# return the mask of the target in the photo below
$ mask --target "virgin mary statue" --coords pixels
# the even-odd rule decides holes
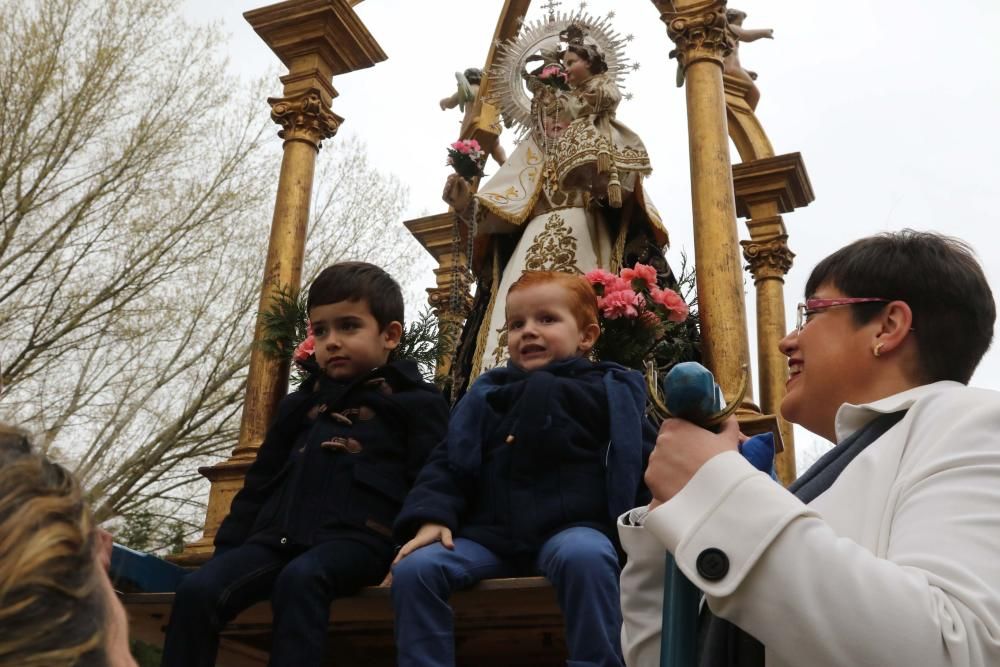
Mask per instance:
[[[506,121],[522,128],[522,140],[504,164],[472,197],[466,182],[453,175],[445,188],[445,200],[468,218],[474,239],[473,268],[478,280],[476,297],[460,343],[453,386],[456,396],[481,373],[507,362],[504,304],[508,288],[524,271],[543,270],[584,273],[598,267],[615,272],[638,261],[655,265],[665,287],[674,281],[662,253],[669,239],[659,215],[643,194],[642,179],[651,172],[648,154],[640,138],[615,118],[621,95],[618,85],[624,63],[622,44],[610,36],[604,21],[596,22],[580,12],[571,18],[541,21],[526,26],[518,38],[503,45],[490,75],[493,101],[502,109]]]

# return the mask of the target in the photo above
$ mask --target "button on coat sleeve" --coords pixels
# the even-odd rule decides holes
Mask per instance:
[[[885,489],[839,488],[837,514],[882,526],[869,546],[839,535],[823,517],[730,453],[711,458],[677,496],[648,515],[645,525],[676,557],[682,571],[706,592],[710,609],[753,635],[766,646],[769,667],[806,664],[817,667],[853,665],[990,666],[1000,662],[1000,394],[963,387],[916,403],[899,427],[871,445],[901,452],[895,461],[870,457],[863,465],[891,467]],[[722,550],[731,562],[727,575],[710,582],[698,574],[697,558],[709,546]],[[839,479],[827,494],[848,482]]]

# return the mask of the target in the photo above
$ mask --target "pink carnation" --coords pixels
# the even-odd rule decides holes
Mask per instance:
[[[600,305],[602,313],[607,319],[617,319],[621,317],[632,318],[636,318],[639,313],[638,309],[644,304],[640,295],[630,290],[621,290],[607,293],[601,301]]]
[[[627,292],[635,294],[630,282],[616,276],[615,279],[611,284],[606,286],[606,292]]]
[[[687,317],[689,313],[689,307],[680,295],[675,291],[668,289],[653,289],[650,294],[655,302],[665,307],[669,312],[667,319],[673,322],[683,322]]]
[[[544,68],[538,78],[545,79],[553,77],[558,77],[563,79],[567,78],[565,72],[557,65],[549,65]]]
[[[599,285],[602,289],[595,289],[600,295],[607,291],[608,286],[613,285],[619,280],[616,275],[599,268],[597,268],[585,274],[585,277],[595,288]]]
[[[621,278],[625,281],[631,284],[636,279],[644,281],[646,287],[652,288],[656,286],[657,274],[656,269],[649,265],[638,263],[631,269],[626,268],[621,271]]]
[[[315,342],[314,336],[312,331],[311,322],[307,326],[307,336],[296,348],[293,353],[293,360],[300,363],[306,361],[310,356],[314,354]]]
[[[481,154],[481,147],[477,140],[473,139],[468,140],[460,140],[455,142],[450,145],[450,148],[462,154],[475,156],[477,154]]]

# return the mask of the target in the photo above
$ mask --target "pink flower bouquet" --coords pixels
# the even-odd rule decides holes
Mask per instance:
[[[475,139],[456,141],[449,146],[447,164],[453,167],[456,173],[464,179],[471,182],[475,178],[484,176],[482,166],[485,161],[486,154]]]
[[[561,90],[569,90],[569,86],[566,73],[560,65],[552,64],[543,68],[541,72],[537,75],[539,80],[548,85]]]
[[[598,296],[599,316],[602,333],[594,349],[596,357],[603,361],[614,361],[632,368],[641,369],[645,360],[656,356],[657,348],[668,341],[672,335],[683,335],[676,327],[688,318],[689,306],[675,290],[658,288],[656,269],[651,266],[637,263],[634,267],[623,269],[618,275],[599,269],[585,274]]]

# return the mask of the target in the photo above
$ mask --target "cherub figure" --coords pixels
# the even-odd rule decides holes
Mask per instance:
[[[460,133],[464,136],[466,129],[474,122],[474,102],[477,97],[482,78],[482,71],[478,68],[469,68],[460,73],[456,72],[457,88],[456,92],[450,96],[440,100],[439,105],[442,110],[452,109],[457,106],[464,114]],[[495,141],[491,150],[490,154],[497,163],[502,166],[506,160],[506,154],[499,141]]]
[[[739,60],[739,42],[752,42],[762,38],[773,39],[773,29],[746,29],[742,27],[747,14],[740,10],[731,8],[726,10],[726,16],[728,23],[728,28],[735,38],[731,52],[724,59],[724,73],[739,78],[751,87],[745,99],[751,108],[755,109],[759,100],[760,94],[755,82],[758,74],[742,67]]]

